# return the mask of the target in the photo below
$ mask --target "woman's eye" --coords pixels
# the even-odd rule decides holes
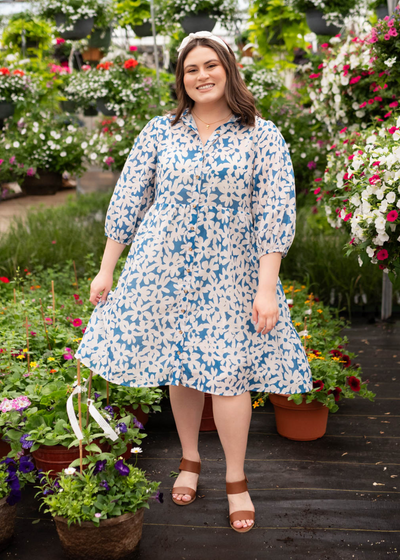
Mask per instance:
[[[212,68],[216,66],[217,65],[211,65],[207,68]],[[196,70],[189,70],[188,72],[190,73]]]

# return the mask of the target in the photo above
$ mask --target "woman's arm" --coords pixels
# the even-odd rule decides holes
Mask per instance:
[[[90,296],[89,300],[94,306],[100,301],[106,301],[108,294],[112,287],[113,281],[113,273],[117,262],[126,245],[117,242],[110,238],[108,238],[104,252],[101,265],[99,272],[92,282],[91,285]]]
[[[265,334],[269,332],[276,324],[279,318],[279,310],[276,298],[276,289],[282,256],[282,253],[271,253],[260,256],[259,281],[258,290],[253,305],[253,322],[258,325],[257,332]]]

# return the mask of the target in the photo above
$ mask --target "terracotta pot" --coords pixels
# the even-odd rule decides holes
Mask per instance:
[[[0,500],[0,552],[4,550],[10,543],[12,539],[14,532],[15,521],[17,506],[17,504],[10,506],[6,501],[6,497]]]
[[[2,439],[0,439],[0,458],[6,457],[11,450],[11,446],[5,441]],[[2,437],[0,434],[0,438]]]
[[[144,507],[133,513],[128,513],[118,517],[100,521],[99,528],[91,522],[84,522],[80,524],[72,524],[68,529],[68,519],[56,515],[54,519],[61,544],[68,557],[77,560],[119,560],[131,554],[137,546],[142,535]]]
[[[84,61],[89,61],[91,62],[96,61],[100,61],[103,56],[103,51],[97,47],[89,47],[84,51],[82,53],[82,57]]]
[[[70,449],[61,445],[49,446],[41,445],[37,450],[32,453],[33,458],[36,468],[46,472],[51,470],[50,476],[53,478],[57,477],[57,474],[61,472],[71,464],[74,460],[79,459],[79,447],[75,447]],[[110,447],[108,443],[102,444],[95,440],[95,443],[105,452],[109,451]],[[87,456],[89,453],[83,448],[83,457]]]
[[[205,396],[204,405],[200,427],[200,431],[216,431],[217,429],[215,424],[213,415],[212,398],[211,394],[206,393]]]
[[[302,404],[298,405],[292,401],[288,401],[288,395],[270,394],[269,398],[274,407],[277,431],[282,436],[295,441],[310,441],[315,440],[323,436],[326,432],[329,409],[321,403],[315,400],[307,404],[304,396]]]

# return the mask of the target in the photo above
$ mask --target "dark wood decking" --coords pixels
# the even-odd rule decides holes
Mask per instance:
[[[249,487],[256,509],[256,527],[247,534],[238,534],[229,528],[223,452],[216,433],[201,433],[200,440],[202,471],[198,495],[202,497],[187,508],[174,506],[169,493],[174,481],[169,472],[179,470],[180,448],[171,411],[165,402],[163,412],[151,418],[138,465],[146,470],[151,478],[162,481],[164,504],[153,503],[146,513],[143,535],[138,551],[132,556],[132,560],[301,560],[367,560],[400,559],[400,326],[386,324],[366,325],[358,321],[347,333],[350,341],[349,350],[359,353],[357,361],[363,366],[364,380],[369,379],[369,387],[377,396],[374,403],[361,399],[349,400],[342,403],[338,412],[329,416],[327,433],[322,439],[312,442],[293,442],[281,437],[276,432],[272,405],[268,402],[265,408],[254,412],[250,431],[246,465]],[[21,560],[64,560],[52,518],[39,512],[32,488],[26,488],[19,506],[15,541],[0,557]]]

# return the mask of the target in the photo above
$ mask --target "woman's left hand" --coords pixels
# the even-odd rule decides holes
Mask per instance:
[[[279,309],[276,297],[276,292],[268,291],[259,289],[256,294],[253,305],[253,313],[252,317],[254,324],[258,324],[257,333],[266,334],[272,330],[278,321],[279,317]]]

